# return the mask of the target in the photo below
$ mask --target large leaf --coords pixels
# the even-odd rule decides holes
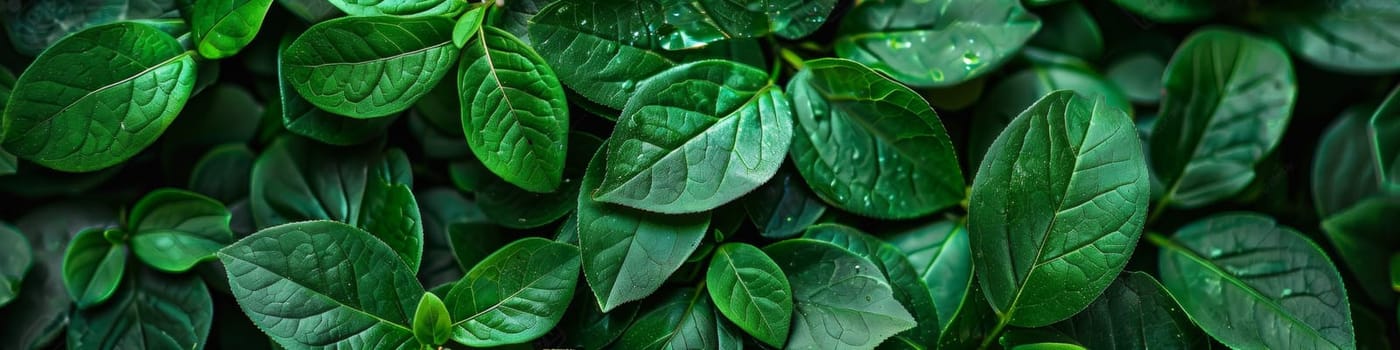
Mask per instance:
[[[12,2],[7,4],[16,7],[6,7],[4,22],[11,42],[18,53],[28,56],[35,56],[65,36],[92,27],[125,20],[133,20],[177,17],[176,0],[50,0],[42,1]]]
[[[1122,111],[1107,105],[1102,98],[1092,101],[1064,89],[1047,95],[1011,122],[992,145],[972,187],[968,224],[978,279],[1003,323],[1024,327],[1044,326],[1066,319],[1089,305],[1104,291],[1126,264],[1143,229],[1149,197],[1148,173],[1133,121]]]
[[[1163,79],[1165,95],[1150,141],[1153,173],[1160,177],[1167,188],[1163,202],[1180,207],[1197,207],[1231,196],[1245,188],[1254,178],[1254,167],[1278,142],[1288,123],[1297,92],[1293,70],[1286,51],[1274,41],[1239,32],[1220,29],[1205,29],[1192,34],[1178,49],[1168,66]]]
[[[107,236],[118,237],[125,234],[117,230],[105,230],[98,228],[88,228],[77,234],[68,246],[62,261],[62,278],[70,296],[79,309],[87,308],[104,302],[116,292],[126,269],[129,252],[126,244],[111,241]]]
[[[160,270],[171,272],[185,272],[201,261],[214,259],[217,251],[232,242],[234,238],[229,226],[232,215],[223,204],[213,199],[190,192],[173,189],[161,189],[152,192],[137,202],[132,210],[128,224],[131,232],[130,244],[132,252],[145,263]]]
[[[1153,235],[1151,240],[1163,248],[1159,261],[1162,282],[1191,318],[1215,339],[1232,348],[1274,348],[1287,347],[1355,349],[1353,326],[1344,285],[1336,269],[1319,247],[1292,229],[1275,223],[1271,218],[1249,213],[1234,213],[1214,216],[1186,225],[1172,239]]]
[[[34,265],[34,253],[27,239],[15,227],[0,221],[0,250],[4,250],[0,257],[0,308],[13,301],[18,297],[26,275]]]
[[[930,289],[903,253],[897,248],[874,237],[847,226],[836,224],[823,224],[810,227],[804,234],[803,238],[832,243],[872,262],[887,279],[891,285],[894,299],[908,311],[918,325],[927,325],[894,335],[890,342],[912,344],[934,344],[938,342],[940,328],[934,327],[939,321],[938,311],[934,303]]]
[[[467,7],[467,1],[447,0],[329,0],[329,2],[346,13],[353,16],[374,16],[383,15],[406,16],[437,17],[454,17]]]
[[[719,1],[672,0],[660,0],[667,15],[665,21],[670,27],[663,31],[662,46],[671,51],[699,47],[723,40],[754,37],[775,33],[787,38],[801,38],[819,29],[836,5],[837,0]]]
[[[195,79],[195,62],[191,52],[184,51],[176,40],[152,27],[133,23],[117,23],[91,28],[67,37],[43,52],[20,77],[4,111],[3,124],[3,148],[17,156],[57,170],[76,172],[92,171],[109,167],[130,158],[156,140],[170,124],[191,95]]]
[[[473,152],[486,167],[506,181],[533,192],[551,192],[559,187],[564,171],[569,119],[563,89],[553,71],[533,49],[510,34],[494,27],[483,26],[463,50],[458,78],[462,109],[462,124],[466,138]]]
[[[938,326],[940,330],[948,329],[953,320],[974,284],[972,256],[967,229],[964,223],[948,220],[944,220],[917,227],[887,238],[888,242],[908,256],[909,261],[929,289],[939,317]]]
[[[781,267],[791,283],[796,311],[786,349],[822,348],[836,346],[843,348],[873,348],[891,336],[916,326],[915,319],[894,299],[891,285],[873,262],[830,243],[806,239],[791,239],[767,246],[763,249]]]
[[[448,293],[446,300],[454,319],[452,337],[455,341],[474,347],[485,347],[528,342],[542,336],[558,323],[572,299],[577,282],[580,264],[578,247],[533,237],[519,240],[502,248],[481,261],[460,281]]]
[[[282,126],[292,133],[333,145],[351,145],[363,143],[384,134],[390,124],[397,120],[397,117],[358,119],[335,114],[318,108],[310,103],[298,93],[290,82],[286,66],[280,63],[286,58],[285,50],[290,46],[298,32],[290,31],[283,36],[279,45],[277,78]]]
[[[1195,21],[1209,18],[1217,11],[1215,2],[1208,0],[1114,0],[1112,1],[1125,9],[1154,21],[1171,23]]]
[[[64,284],[62,264],[66,249],[76,234],[89,228],[101,229],[105,227],[115,226],[118,221],[116,208],[89,201],[69,200],[40,206],[30,211],[16,222],[16,226],[26,237],[34,250],[34,266],[25,277],[18,298],[0,310],[0,348],[13,349],[40,349],[64,334],[73,304]]]
[[[412,271],[417,271],[423,248],[423,230],[419,210],[410,188],[412,180],[406,155],[399,150],[379,151],[379,145],[374,144],[352,147],[328,146],[297,137],[285,137],[276,141],[260,155],[254,166],[250,197],[253,216],[258,227],[265,228],[291,222],[310,220],[333,220],[349,224],[370,232],[395,250]]]
[[[792,138],[792,118],[787,98],[762,70],[729,61],[705,60],[672,68],[648,80],[629,101],[608,144],[607,171],[602,183],[593,196],[598,200],[661,213],[675,214],[707,211],[734,200],[760,186],[774,175],[782,163]]]
[[[131,274],[117,294],[108,302],[100,306],[76,312],[69,327],[67,339],[69,349],[197,349],[206,344],[213,318],[214,306],[208,289],[197,275],[169,275],[146,269],[139,269]]]
[[[786,341],[793,312],[792,290],[788,280],[779,266],[761,250],[751,245],[740,243],[728,243],[718,248],[710,261],[705,279],[710,296],[717,310],[740,328],[766,344],[780,348]]]
[[[810,192],[805,182],[790,169],[778,173],[767,183],[743,198],[743,206],[762,237],[779,239],[786,238],[799,234],[808,226],[816,222],[826,210],[826,206]]]
[[[952,144],[937,114],[917,93],[853,61],[841,59],[821,59],[808,62],[788,85],[796,111],[800,133],[794,139],[791,151],[793,161],[807,183],[818,196],[837,207],[860,215],[887,219],[910,218],[925,215],[958,203],[965,195],[965,186]]]
[[[539,227],[558,220],[577,208],[577,200],[581,180],[593,155],[599,150],[603,141],[594,136],[574,131],[568,139],[569,143],[563,177],[559,187],[551,193],[533,193],[494,177],[486,179],[477,193],[477,198],[485,215],[500,225],[508,228],[523,229]]]
[[[190,22],[199,54],[203,57],[211,59],[218,59],[230,57],[236,54],[252,41],[259,31],[266,15],[274,0],[202,0],[194,1]]]
[[[623,349],[652,350],[669,349],[702,349],[735,350],[742,348],[742,341],[740,337],[714,308],[703,292],[688,288],[681,288],[657,298],[657,303],[648,306],[649,311],[639,316],[618,342],[617,347]]]
[[[1342,0],[1313,2],[1290,6],[1278,6],[1279,10],[1266,11],[1252,18],[1303,59],[1324,68],[1338,71],[1356,73],[1382,73],[1400,71],[1400,60],[1395,59],[1400,50],[1400,3],[1383,0]]]
[[[624,303],[644,298],[657,290],[666,279],[681,266],[704,238],[710,219],[709,213],[678,215],[661,215],[593,200],[591,194],[602,180],[605,151],[600,150],[591,160],[582,182],[578,200],[578,239],[582,257],[582,270],[601,310],[607,312]]]
[[[232,292],[246,315],[267,334],[284,347],[296,349],[351,347],[360,344],[371,344],[380,349],[418,349],[410,323],[419,298],[424,292],[408,265],[401,263],[394,250],[365,231],[340,223],[328,221],[307,221],[267,228],[219,251],[219,257],[227,269]]]
[[[356,118],[382,117],[404,111],[439,83],[456,63],[458,51],[451,41],[453,20],[440,16],[412,17],[375,16],[371,17],[346,17],[319,23],[306,31],[283,52],[281,60],[282,73],[295,90],[312,104],[329,112]]]
[[[841,34],[835,44],[836,56],[857,61],[907,84],[924,87],[951,86],[977,77],[994,70],[1019,50],[1041,26],[1040,19],[1022,8],[1018,0],[892,0],[888,1],[864,1],[850,11],[842,21]]]
[[[1129,348],[1148,349],[1202,349],[1209,348],[1210,340],[1179,307],[1171,295],[1150,275],[1140,272],[1131,272],[1120,275],[1101,297],[1083,311],[1070,319],[1052,326],[1076,340],[1079,344],[1091,349]]]

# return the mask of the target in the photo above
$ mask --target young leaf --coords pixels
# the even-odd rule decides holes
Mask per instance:
[[[639,316],[618,342],[617,347],[623,349],[653,350],[689,348],[700,349],[735,350],[742,349],[742,341],[739,334],[731,328],[711,305],[709,298],[705,298],[703,292],[688,288],[680,288],[660,298],[657,304],[648,306],[650,311]]]
[[[148,194],[136,203],[132,210],[128,224],[132,233],[130,243],[133,253],[148,265],[160,270],[170,272],[185,272],[200,262],[213,259],[217,251],[234,240],[230,227],[231,213],[218,201],[195,193],[174,189],[159,189]]]
[[[299,94],[314,105],[329,112],[355,118],[374,118],[387,116],[404,111],[440,82],[457,60],[458,50],[451,42],[452,19],[436,16],[412,17],[375,16],[371,17],[345,17],[316,24],[301,35],[282,53],[281,66],[286,78]],[[445,3],[462,3],[458,1],[441,1]]]
[[[717,310],[740,328],[766,344],[779,348],[786,342],[793,312],[792,289],[781,268],[761,250],[751,245],[740,243],[729,243],[719,247],[709,264],[705,279],[710,296]]]
[[[477,35],[480,30],[482,30],[486,6],[475,7],[468,11],[457,20],[453,30],[453,43],[459,48],[463,48],[467,45],[467,41]]]
[[[841,22],[841,35],[835,43],[836,56],[857,61],[907,84],[922,87],[952,86],[985,74],[997,68],[1020,49],[1041,26],[1040,19],[1022,8],[1018,0],[892,0],[888,1],[866,1],[853,8]]]
[[[282,124],[289,132],[329,144],[345,146],[363,143],[382,135],[388,127],[398,118],[394,117],[359,119],[331,113],[314,106],[297,92],[290,81],[287,66],[282,63],[287,56],[285,52],[299,32],[289,30],[282,38],[279,46],[277,80]]]
[[[1216,3],[1209,0],[1112,0],[1118,5],[1129,11],[1154,21],[1172,23],[1197,21],[1209,18],[1216,13]]]
[[[648,80],[626,106],[609,143],[606,176],[594,196],[598,200],[650,211],[671,214],[691,213],[711,210],[746,194],[770,179],[777,172],[792,139],[792,117],[787,98],[764,71],[729,61],[705,60],[672,68]]]
[[[783,270],[791,282],[796,312],[786,347],[790,349],[818,348],[835,344],[857,348],[873,348],[891,336],[916,326],[915,320],[893,297],[892,288],[877,266],[868,260],[830,243],[805,239],[791,239],[772,244],[763,249]],[[839,328],[841,332],[830,332]]]
[[[1394,40],[1400,33],[1400,4],[1392,1],[1342,0],[1338,1],[1312,2],[1290,6],[1280,6],[1251,17],[1262,28],[1272,34],[1304,60],[1330,70],[1353,73],[1393,73],[1400,69],[1400,61],[1394,58],[1400,54],[1400,42]]]
[[[528,342],[542,336],[558,323],[572,298],[577,284],[580,264],[578,247],[533,237],[518,240],[493,253],[473,268],[448,293],[446,302],[450,307],[454,320],[452,324],[452,339],[472,347],[485,347]]]
[[[126,268],[127,258],[129,254],[127,244],[110,241],[108,235],[117,236],[125,234],[116,230],[105,230],[98,228],[89,228],[78,233],[69,244],[63,258],[62,267],[62,278],[70,296],[79,309],[84,309],[104,302],[116,292]]]
[[[789,84],[801,132],[794,139],[791,151],[793,161],[807,183],[818,196],[837,207],[860,215],[885,219],[899,219],[923,216],[958,203],[965,195],[965,186],[952,144],[936,113],[917,93],[853,61],[841,59],[820,59],[808,62]]]
[[[128,22],[93,27],[65,38],[43,52],[20,77],[4,110],[3,125],[3,148],[14,155],[60,171],[83,172],[107,168],[135,155],[156,140],[171,123],[191,95],[195,79],[195,62],[191,52],[184,51],[176,40],[152,27]]]
[[[1171,295],[1150,275],[1140,272],[1129,272],[1120,275],[1100,298],[1083,311],[1066,321],[1057,324],[1052,327],[1064,333],[1089,349],[1133,348],[1201,349],[1210,347],[1210,340],[1180,308]]]
[[[444,344],[450,339],[452,331],[452,319],[443,301],[431,292],[425,292],[421,298],[415,313],[413,327],[414,334],[419,343],[432,346],[440,346]]]
[[[34,264],[34,254],[28,241],[16,228],[4,222],[0,222],[0,248],[3,252],[0,256],[0,308],[14,300],[19,296],[25,276]]]
[[[254,39],[262,25],[264,19],[274,0],[194,0],[190,22],[199,53],[202,57],[210,59],[221,59],[235,55]]]
[[[464,49],[458,72],[458,83],[461,100],[463,130],[473,152],[486,167],[506,181],[528,191],[543,193],[552,192],[559,187],[563,175],[569,126],[568,111],[562,87],[550,68],[539,55],[527,45],[502,30],[487,26],[482,28]]]
[[[1163,79],[1164,96],[1150,142],[1151,156],[1154,174],[1160,176],[1167,189],[1162,202],[1185,208],[1202,206],[1236,194],[1254,179],[1254,165],[1271,151],[1278,142],[1289,121],[1297,91],[1293,69],[1284,49],[1271,40],[1235,31],[1219,29],[1205,29],[1192,34],[1178,49],[1168,66]]]
[[[974,284],[972,254],[966,225],[950,220],[943,220],[914,228],[886,239],[891,245],[906,254],[910,263],[927,286],[939,316],[939,330],[946,330]]]
[[[1355,349],[1354,333],[1345,288],[1336,269],[1319,247],[1292,229],[1278,224],[1268,217],[1247,213],[1234,213],[1214,216],[1186,225],[1172,238],[1152,236],[1152,241],[1163,248],[1159,259],[1162,282],[1191,318],[1215,339],[1232,348],[1267,348],[1290,347]]]
[[[528,29],[533,44],[538,51],[552,54],[542,55],[548,64],[558,74],[559,80],[589,100],[616,109],[624,108],[630,97],[634,96],[643,81],[676,65],[661,48],[653,29],[664,25],[659,1],[651,0],[629,0],[607,1],[581,0],[559,0],[539,10]]]
[[[744,197],[743,204],[748,215],[763,237],[777,239],[786,238],[799,234],[819,219],[826,210],[826,206],[811,193],[804,181],[789,169],[778,173],[767,183]]]
[[[794,39],[806,36],[819,29],[836,5],[836,0],[795,0],[751,2],[674,0],[660,0],[667,15],[665,19],[666,24],[674,27],[663,32],[662,45],[666,50],[679,50],[695,48],[728,39],[757,37],[775,32],[786,38]]]
[[[221,250],[218,256],[226,267],[233,294],[246,315],[276,342],[287,348],[302,349],[317,347],[349,347],[355,344],[373,344],[377,347],[394,348],[418,348],[410,323],[419,297],[425,292],[415,279],[409,266],[400,262],[394,250],[367,232],[345,224],[329,221],[305,221],[264,229]]]
[[[146,269],[138,269],[123,285],[120,291],[108,302],[100,306],[75,312],[67,333],[68,346],[77,349],[196,349],[206,344],[213,318],[213,302],[204,282],[194,275],[169,275]]]
[[[578,199],[578,238],[582,256],[582,270],[602,312],[609,312],[623,303],[641,299],[655,292],[668,277],[683,264],[704,238],[710,219],[709,213],[678,215],[661,215],[596,201],[591,196],[602,180],[605,151],[601,150],[593,156],[583,179]]]
[[[1069,318],[1096,299],[1128,261],[1143,228],[1149,196],[1148,173],[1133,121],[1122,111],[1106,105],[1103,98],[1092,101],[1064,89],[1047,95],[1011,122],[992,145],[972,187],[968,223],[978,278],[995,310],[1001,315],[1002,323],[1023,327],[1042,327]]]
[[[803,238],[832,243],[872,262],[889,281],[892,288],[893,296],[913,317],[917,324],[930,327],[920,327],[897,334],[890,340],[898,343],[921,344],[937,344],[940,329],[932,326],[939,322],[938,311],[932,299],[930,288],[925,284],[904,254],[896,248],[874,237],[849,227],[836,224],[822,224],[810,227],[804,234]]]

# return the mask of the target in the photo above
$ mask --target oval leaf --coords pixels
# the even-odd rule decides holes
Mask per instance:
[[[1277,6],[1283,10],[1267,11],[1256,17],[1261,27],[1272,34],[1304,60],[1324,68],[1348,73],[1392,73],[1400,69],[1400,60],[1395,59],[1400,53],[1400,41],[1395,40],[1400,34],[1400,3],[1390,1],[1356,0],[1314,2],[1291,6]]]
[[[1180,308],[1174,298],[1150,275],[1140,272],[1131,272],[1120,275],[1101,297],[1083,311],[1070,319],[1052,326],[1077,341],[1080,345],[1092,349],[1124,348],[1201,349],[1209,348],[1210,340]]]
[[[132,210],[128,224],[132,233],[130,243],[133,253],[145,263],[160,270],[171,272],[184,272],[200,262],[213,259],[217,251],[232,242],[234,238],[229,226],[232,215],[220,202],[198,194],[175,189],[160,189],[150,193],[137,202]]]
[[[314,106],[297,92],[290,81],[287,66],[282,63],[286,57],[285,51],[299,32],[289,31],[282,38],[279,44],[278,65],[278,92],[280,96],[281,123],[289,132],[329,144],[345,146],[363,143],[382,135],[398,117],[360,119],[334,114]]]
[[[63,280],[70,296],[79,309],[87,308],[104,302],[116,292],[126,269],[126,261],[129,254],[127,245],[110,242],[107,237],[107,231],[97,228],[88,228],[77,234],[69,244],[62,261]],[[123,234],[118,231],[111,231],[115,235]]]
[[[876,238],[853,228],[837,224],[823,224],[811,227],[804,233],[803,238],[828,242],[841,247],[872,262],[889,281],[892,288],[894,298],[908,311],[919,325],[928,325],[897,334],[891,341],[897,343],[920,344],[937,344],[940,329],[932,326],[939,322],[939,316],[929,288],[920,277],[905,255],[896,248]]]
[[[751,245],[740,243],[730,243],[719,247],[713,256],[706,274],[707,288],[717,310],[739,327],[764,343],[776,347],[781,347],[787,338],[793,312],[792,291],[787,279],[778,265],[761,250]]]
[[[453,322],[452,337],[455,341],[474,347],[484,347],[523,343],[536,339],[553,329],[562,317],[574,293],[577,283],[580,264],[578,247],[533,237],[519,240],[504,247],[487,257],[474,267],[448,293],[446,302],[452,307]]]
[[[197,349],[206,344],[213,318],[214,308],[210,294],[204,282],[196,275],[169,275],[145,269],[134,272],[120,290],[110,301],[98,307],[75,312],[68,330],[67,342],[70,349]]]
[[[873,348],[895,334],[916,327],[915,319],[894,299],[891,286],[877,266],[868,260],[830,243],[806,239],[792,239],[769,245],[763,249],[781,267],[791,283],[796,311],[790,336],[786,347],[790,349],[820,348],[834,344],[855,348]],[[830,332],[839,328],[841,332]]]
[[[413,330],[417,339],[421,344],[437,346],[445,344],[451,338],[452,324],[452,319],[443,301],[431,292],[425,292],[422,297],[415,312]]]
[[[560,0],[542,9],[533,18],[528,30],[536,49],[542,52],[554,53],[543,57],[558,74],[560,80],[585,98],[612,108],[621,109],[627,104],[628,98],[635,95],[642,81],[676,65],[662,50],[651,30],[662,25],[662,15],[660,3],[652,0],[628,1]]]
[[[254,39],[262,25],[265,17],[274,0],[203,0],[194,2],[190,16],[190,25],[195,38],[198,52],[203,58],[218,59],[234,56]]]
[[[842,21],[841,35],[834,44],[837,56],[860,62],[909,85],[924,87],[951,86],[980,76],[995,69],[1018,51],[1040,28],[1041,22],[1037,17],[1023,9],[1018,0],[892,0],[888,1],[865,1],[851,10]]]
[[[377,16],[338,18],[314,25],[294,41],[283,53],[281,66],[286,78],[300,95],[317,107],[333,113],[356,118],[382,117],[404,111],[440,82],[457,60],[458,50],[452,43],[451,33],[454,23],[451,19],[435,16],[409,18],[405,17]],[[455,0],[442,3],[461,3]]]

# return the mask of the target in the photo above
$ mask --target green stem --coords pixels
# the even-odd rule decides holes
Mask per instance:
[[[1146,226],[1149,226],[1156,221],[1165,210],[1168,206],[1171,199],[1171,192],[1166,193],[1159,201],[1153,204],[1152,210],[1146,222]]]
[[[1178,244],[1167,237],[1157,233],[1152,232],[1148,232],[1146,237],[1149,242],[1162,248],[1166,248],[1177,247]]]
[[[779,56],[790,65],[795,69],[800,70],[805,66],[805,61],[795,52],[786,48],[782,48],[779,52]]]
[[[980,350],[984,350],[989,349],[992,344],[996,342],[996,340],[1004,330],[1010,320],[1010,314],[1000,318],[997,325],[986,336],[978,348]]]

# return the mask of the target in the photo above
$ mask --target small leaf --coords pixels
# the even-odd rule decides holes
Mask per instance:
[[[888,280],[892,288],[893,296],[913,317],[918,325],[933,325],[939,323],[939,315],[933,300],[931,291],[903,253],[893,246],[858,230],[837,224],[822,224],[810,227],[804,234],[803,238],[827,242],[837,245],[873,263]],[[935,327],[921,327],[896,334],[891,341],[914,344],[934,344],[938,342],[940,329]]]
[[[16,228],[4,222],[0,222],[0,251],[4,252],[0,254],[0,308],[18,298],[26,275],[34,265],[34,254],[28,241]]]
[[[654,0],[610,1],[578,0],[559,0],[539,10],[528,27],[531,41],[538,52],[554,53],[542,56],[558,74],[559,80],[587,99],[615,109],[623,109],[629,98],[636,95],[641,82],[677,64],[662,49],[651,31],[663,25],[663,17],[660,3]]]
[[[136,203],[132,210],[128,224],[132,233],[130,241],[131,248],[135,255],[148,265],[167,272],[185,272],[201,261],[214,259],[217,251],[234,240],[229,224],[232,214],[218,201],[195,193],[174,189],[159,189],[148,194]]]
[[[891,285],[872,262],[830,243],[806,239],[791,239],[772,244],[763,249],[784,271],[792,285],[796,310],[786,348],[793,349],[819,348],[836,344],[854,348],[873,348],[891,336],[916,326],[915,320],[893,297]]]
[[[259,31],[266,15],[274,0],[202,0],[194,1],[190,22],[197,44],[197,50],[202,57],[210,59],[220,59],[230,57],[236,54],[252,41]]]
[[[518,240],[493,253],[472,269],[448,293],[446,303],[450,305],[453,317],[452,340],[474,347],[485,347],[528,342],[542,336],[559,322],[572,299],[577,282],[580,263],[578,247],[533,237]]]
[[[482,6],[480,7],[474,7],[459,18],[454,27],[452,36],[453,42],[458,48],[462,48],[467,45],[467,41],[477,34],[482,28],[486,7]]]
[[[107,232],[98,228],[89,228],[78,233],[69,244],[62,263],[63,280],[70,296],[80,310],[103,303],[116,292],[126,268],[128,248],[125,244],[110,242],[107,237]],[[118,235],[123,234],[115,230],[110,230]]]
[[[133,272],[116,295],[103,305],[75,312],[68,330],[67,339],[68,346],[73,349],[196,349],[206,344],[213,318],[214,306],[208,288],[196,275],[170,275],[143,268]]]
[[[893,0],[889,1],[864,1],[850,11],[842,21],[841,34],[834,43],[837,56],[857,61],[907,84],[922,87],[952,86],[991,72],[1005,62],[1039,30],[1041,23],[1038,18],[1024,9],[1017,0]]]
[[[793,312],[792,291],[787,279],[780,267],[761,250],[751,245],[740,243],[729,243],[719,247],[709,264],[705,279],[710,296],[717,310],[740,328],[766,344],[780,348],[787,338]]]
[[[421,298],[415,313],[413,324],[413,329],[416,339],[422,344],[432,346],[440,346],[444,344],[451,338],[452,328],[452,320],[446,307],[441,299],[431,292],[425,292]]]
[[[329,0],[329,2],[346,13],[353,16],[377,16],[382,15],[428,17],[454,17],[467,7],[468,2],[457,0]]]
[[[355,118],[374,118],[387,116],[404,111],[441,81],[457,60],[458,50],[451,43],[452,20],[439,16],[411,17],[374,16],[370,17],[345,17],[318,23],[299,36],[282,54],[281,66],[286,78],[299,94],[314,105],[329,112]],[[441,1],[445,3],[463,3],[458,1]]]

